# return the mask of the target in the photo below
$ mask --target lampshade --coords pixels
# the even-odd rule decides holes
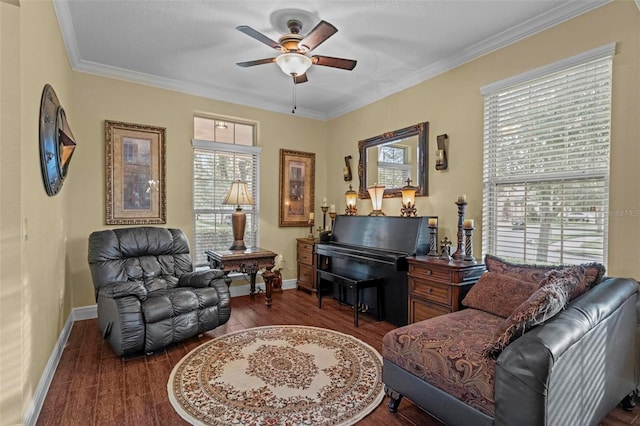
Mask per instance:
[[[254,202],[250,193],[248,189],[247,183],[240,181],[234,181],[231,186],[222,204],[232,205],[236,205],[239,209],[239,205],[254,205]]]
[[[346,204],[346,215],[355,215],[357,212],[356,204],[358,196],[357,192],[352,189],[352,185],[349,185],[349,190],[345,192]]]
[[[384,216],[385,215],[382,211],[382,201],[385,187],[386,186],[382,185],[375,184],[367,188],[371,198],[373,211],[368,216],[376,216],[380,215]]]
[[[300,53],[283,53],[276,58],[276,63],[285,74],[291,76],[289,75],[299,76],[305,74],[307,70],[311,67],[312,63],[310,58]]]

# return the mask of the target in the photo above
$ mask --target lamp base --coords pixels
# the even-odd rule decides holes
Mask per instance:
[[[381,210],[372,210],[374,211],[370,212],[368,216],[386,216],[386,214]]]
[[[239,206],[233,213],[231,218],[234,240],[232,245],[229,250],[247,250],[243,239],[245,230],[246,222],[246,216]]]
[[[230,250],[235,251],[241,250],[242,251],[246,250],[246,247],[243,240],[238,240],[240,241],[234,241],[232,246],[228,249]]]

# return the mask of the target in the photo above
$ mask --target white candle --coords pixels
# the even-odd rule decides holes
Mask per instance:
[[[322,201],[322,206],[325,207],[328,205],[327,200],[327,199],[325,196]]]
[[[437,227],[437,218],[429,218],[428,222],[428,226],[431,227]]]
[[[464,221],[464,225],[463,225],[465,229],[473,229],[474,227],[474,220],[472,219],[467,219],[465,220]]]
[[[309,220],[311,220],[311,221],[315,219],[315,214],[314,212],[310,212],[309,215]]]
[[[335,213],[336,212],[336,208],[335,204],[331,204],[330,207],[329,211],[332,213]]]
[[[464,195],[459,195],[458,198],[458,202],[461,203],[467,202],[466,201],[466,194],[462,194]]]

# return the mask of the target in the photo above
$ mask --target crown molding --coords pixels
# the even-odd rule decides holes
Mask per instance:
[[[384,87],[378,87],[365,95],[339,105],[326,112],[300,107],[296,109],[295,116],[324,120],[332,119],[361,108],[403,90],[407,89],[477,58],[609,3],[614,0],[594,0],[589,2],[579,1],[567,2],[533,19],[526,21],[492,37],[486,39],[431,65],[406,75],[402,79],[385,83]],[[220,87],[209,86],[187,83],[87,61],[81,59],[67,0],[54,0],[53,5],[60,27],[71,66],[74,70],[138,83],[211,99],[287,114],[291,114],[290,107],[282,104],[259,99],[250,93],[243,94]],[[640,0],[635,0],[636,3],[640,9]]]

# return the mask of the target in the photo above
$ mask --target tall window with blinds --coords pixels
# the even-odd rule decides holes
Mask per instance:
[[[609,45],[483,88],[484,104],[483,200],[483,252],[526,263],[556,263],[575,264],[593,261],[606,262],[609,203],[609,168],[612,60],[616,45]]]
[[[192,252],[195,266],[203,266],[207,264],[205,250],[214,249],[228,249],[233,242],[231,219],[235,206],[222,204],[233,180],[246,181],[255,205],[240,206],[245,213],[247,221],[244,240],[247,247],[258,246],[258,185],[260,148],[254,146],[255,126],[250,124],[221,121],[210,118],[194,117],[193,162],[193,206],[195,242]]]

